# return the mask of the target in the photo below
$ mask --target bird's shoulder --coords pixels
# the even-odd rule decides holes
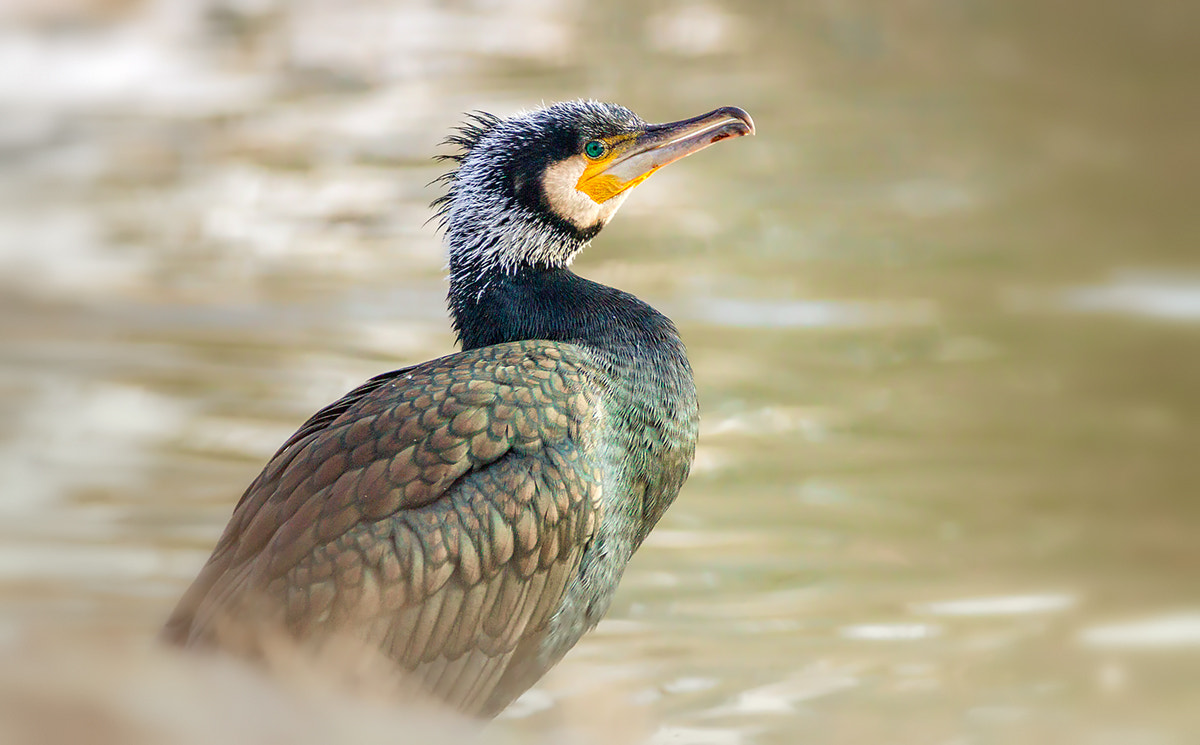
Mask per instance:
[[[309,501],[320,505],[309,507],[317,543],[331,540],[357,522],[381,519],[400,510],[418,508],[439,498],[462,475],[487,467],[507,454],[534,455],[569,440],[576,448],[590,450],[597,403],[595,390],[587,381],[593,372],[586,351],[576,346],[540,341],[507,343],[458,353],[375,377],[311,417],[276,454],[240,500],[230,527],[238,533],[239,552],[253,551],[265,542],[249,524],[239,528],[241,513],[251,520],[273,504],[263,528],[275,527]],[[306,545],[277,534],[276,543],[293,548],[272,557],[277,566],[288,563],[287,555]]]
[[[504,343],[452,354],[427,362],[377,375],[313,415],[283,444],[270,463],[275,463],[297,446],[308,447],[316,440],[356,447],[356,441],[374,435],[375,439],[384,438],[389,430],[396,433],[402,441],[416,439],[419,432],[443,429],[460,438],[473,434],[472,427],[483,423],[467,412],[487,411],[493,420],[514,421],[527,431],[537,424],[545,424],[547,432],[555,432],[591,414],[595,403],[593,380],[599,374],[587,351],[576,345],[537,340]],[[526,413],[539,410],[565,415],[567,422],[557,415],[544,422],[527,421]],[[271,471],[269,463],[264,475]]]

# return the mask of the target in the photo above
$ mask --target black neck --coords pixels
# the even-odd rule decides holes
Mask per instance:
[[[607,421],[606,449],[612,456],[615,494],[630,496],[635,502],[622,508],[635,512],[610,530],[625,537],[608,537],[631,554],[675,497],[687,474],[694,450],[698,421],[696,390],[684,347],[671,320],[630,294],[581,278],[564,268],[525,266],[510,272],[474,273],[455,271],[454,261],[449,298],[455,327],[464,350],[513,341],[542,339],[576,344],[592,350],[603,379],[601,386]]]
[[[625,292],[581,278],[565,268],[522,265],[514,270],[477,273],[452,272],[449,302],[455,328],[464,350],[512,341],[538,339],[580,344],[609,355],[635,359],[666,347],[683,352],[677,332],[671,321],[637,298]]]

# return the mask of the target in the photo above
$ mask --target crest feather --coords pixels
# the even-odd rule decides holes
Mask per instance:
[[[436,161],[450,161],[456,164],[454,168],[429,183],[448,186],[446,193],[433,200],[429,206],[435,210],[433,218],[439,220],[439,225],[444,228],[448,211],[455,192],[455,182],[458,172],[458,168],[466,159],[470,153],[489,132],[503,120],[499,117],[483,110],[466,113],[466,120],[439,144],[446,146],[454,146],[458,148],[457,152],[440,154],[434,157]]]

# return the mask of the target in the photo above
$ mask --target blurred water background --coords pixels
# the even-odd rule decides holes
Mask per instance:
[[[760,132],[669,168],[640,188],[575,269],[644,297],[677,320],[695,365],[704,414],[696,468],[680,499],[631,565],[609,618],[482,738],[491,741],[738,745],[756,743],[1200,743],[1200,130],[1197,125],[1198,15],[1194,4],[1015,0],[654,0],[457,0],[6,0],[0,8],[0,661],[0,740],[15,742],[407,742],[414,720],[333,696],[302,704],[239,668],[213,670],[154,650],[151,638],[214,544],[235,500],[268,456],[309,414],[371,375],[451,351],[439,239],[428,219],[438,140],[470,109],[506,114],[547,101],[588,96],[623,103],[653,122],[678,119],[732,103],[751,111]]]

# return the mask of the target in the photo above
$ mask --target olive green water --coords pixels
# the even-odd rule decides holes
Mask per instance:
[[[1194,83],[1196,14],[1183,3],[891,2],[339,3],[335,2],[12,2],[0,38],[0,643],[10,651],[149,639],[206,557],[237,497],[272,452],[308,415],[370,375],[451,351],[438,238],[427,219],[437,142],[466,109],[507,113],[545,101],[584,96],[618,101],[659,122],[734,103],[754,115],[759,136],[723,144],[655,175],[575,265],[580,274],[633,291],[675,317],[693,359],[704,412],[698,461],[681,497],[631,565],[609,619],[485,736],[518,740],[686,743],[1188,743],[1200,738],[1200,246]]]

